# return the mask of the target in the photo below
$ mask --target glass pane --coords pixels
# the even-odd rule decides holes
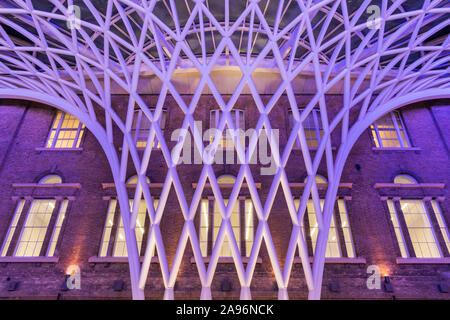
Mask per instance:
[[[49,175],[47,176],[46,176],[39,181],[39,184],[61,184],[62,182],[62,180],[60,176],[56,175]]]
[[[392,200],[387,200],[387,203],[390,214],[391,221],[393,225],[395,233],[397,239],[401,254],[402,257],[405,258],[408,256],[401,229],[398,219],[394,204]]]
[[[144,236],[146,231],[145,226],[145,222],[147,215],[147,206],[145,200],[141,198],[138,208],[138,213],[136,223],[135,234],[137,242],[138,253],[141,254],[142,245]],[[113,253],[113,257],[127,257],[127,252],[126,241],[123,223],[121,216],[120,221],[117,230]],[[130,210],[134,209],[133,208],[134,199],[129,199]],[[153,202],[156,210],[158,204],[158,200],[153,198]]]
[[[410,147],[408,141],[400,115],[397,111],[386,115],[379,119],[373,124],[371,125],[372,135],[375,141],[376,147],[389,147],[396,148],[404,146],[405,147]],[[381,140],[380,142],[376,133],[377,129]],[[396,121],[394,125],[393,119]]]
[[[436,258],[441,257],[430,221],[424,205],[423,201],[419,200],[400,200],[400,204],[408,230],[415,252],[417,258]]]
[[[334,214],[333,214],[329,232],[326,253],[325,257],[340,257],[341,255],[339,247],[339,241],[335,224],[334,218]],[[313,252],[315,252],[315,248],[316,246],[319,229],[315,213],[315,210],[313,200],[308,200],[307,206],[311,240],[312,240]],[[324,200],[320,200],[321,209],[323,210]]]
[[[442,214],[441,209],[437,201],[436,200],[432,200],[431,202],[432,206],[434,212],[439,225],[440,230],[445,242],[447,248],[450,253],[450,241],[449,239],[450,237],[447,226]]]
[[[31,257],[40,255],[41,250],[50,219],[56,204],[56,200],[33,200],[30,207],[18,244],[18,249],[15,254],[15,256]]]
[[[2,251],[1,255],[2,257],[6,256],[9,249],[10,243],[14,234],[16,230],[17,224],[19,220],[23,210],[23,208],[25,204],[25,200],[20,200],[16,208],[13,219],[12,219],[10,227],[6,236],[5,241],[2,247]]]
[[[233,208],[230,220],[234,235],[237,242],[238,249],[240,249],[240,234],[239,211],[239,202],[237,199]],[[218,201],[215,201],[214,208],[214,222],[213,239],[215,244],[222,221],[218,204]],[[231,249],[229,241],[230,241],[226,235],[220,252],[220,257],[232,257]],[[225,207],[228,203],[228,199],[224,199]]]
[[[348,257],[353,258],[355,257],[354,249],[352,239],[351,237],[350,226],[348,219],[348,215],[346,207],[345,201],[340,199],[339,201],[338,199],[338,205],[341,223],[343,233],[344,237],[345,245]]]
[[[81,124],[79,120],[73,116],[69,114],[58,111],[57,115],[53,124],[46,146],[48,148],[70,148],[79,147],[85,126]]]
[[[412,177],[405,175],[399,175],[395,177],[394,182],[394,183],[399,184],[416,184],[417,182]]]
[[[100,254],[99,253],[100,257],[104,257],[108,255],[108,251],[110,240],[112,230],[114,223],[114,219],[116,207],[117,200],[113,199],[109,201],[108,211],[107,215],[104,229],[102,242]]]
[[[51,240],[50,241],[50,245],[49,249],[46,255],[50,257],[54,256],[55,251],[57,243],[59,237],[63,222],[64,221],[68,205],[68,200],[64,200],[61,204],[57,219],[52,236]]]

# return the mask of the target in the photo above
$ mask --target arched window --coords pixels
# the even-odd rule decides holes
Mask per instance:
[[[1,256],[28,257],[53,257],[67,209],[69,200],[65,199],[61,200],[48,198],[44,199],[35,199],[29,200],[21,199],[17,206],[7,234],[1,250]],[[62,180],[60,176],[56,175],[47,175],[39,180],[38,184],[46,185],[61,184]],[[26,217],[22,216],[26,211]]]
[[[412,177],[411,176],[402,174],[403,175],[397,175],[394,179],[394,183],[399,184],[417,184],[417,181]]]
[[[253,245],[254,229],[254,223],[253,204],[251,199],[245,199],[242,197],[238,197],[233,208],[230,219],[231,224],[239,250],[241,250],[241,239],[243,239],[242,243],[245,245],[245,255],[249,256]],[[212,251],[218,235],[222,221],[222,218],[219,207],[219,203],[214,199],[204,199],[201,201],[200,212],[200,245],[203,257],[208,256]],[[221,188],[231,188],[236,182],[236,177],[229,175],[223,175],[216,180]],[[229,239],[226,236],[220,251],[220,257],[231,257],[232,255]],[[213,221],[212,226],[212,235],[209,228],[211,219]],[[224,198],[225,207],[228,205],[229,199]],[[244,215],[239,214],[244,207]],[[208,243],[211,243],[211,248],[209,248]]]
[[[107,213],[99,255],[101,257],[106,257],[110,256],[115,257],[127,257],[127,249],[123,224],[118,204],[116,199],[110,199],[109,201]],[[147,233],[146,223],[149,223],[147,208],[147,205],[145,199],[141,199],[138,207],[138,211],[135,231],[138,248],[138,252],[141,253],[143,247],[144,239]],[[136,185],[138,181],[138,177],[137,175],[130,177],[127,181],[127,185]],[[129,201],[130,211],[133,210],[134,199],[130,197]],[[156,211],[158,204],[158,199],[153,199],[154,207]],[[146,177],[147,183],[150,183],[150,179]]]
[[[355,258],[355,253],[352,239],[350,226],[347,209],[346,201],[343,199],[337,199],[338,215],[339,219],[336,219],[336,213],[334,210],[333,212],[328,239],[326,254],[326,258],[334,258],[343,257],[343,246],[345,247],[346,257]],[[305,214],[304,219],[301,223],[302,230],[305,237],[310,237],[312,245],[313,254],[314,254],[319,230],[318,223],[316,217],[314,202],[312,199],[308,199],[307,204],[307,214]],[[317,174],[315,178],[317,184],[327,184],[326,178]],[[300,204],[300,199],[294,200],[297,211]],[[321,210],[322,210],[326,199],[320,199]],[[340,229],[344,238],[340,239],[339,231]],[[307,176],[304,181],[306,183],[308,178]],[[309,230],[307,231],[306,224]]]
[[[387,204],[393,226],[402,258],[413,256],[420,258],[437,258],[442,257],[442,252],[436,236],[436,232],[430,219],[430,214],[435,214],[441,232],[448,248],[450,248],[450,243],[448,239],[448,231],[445,222],[441,217],[440,209],[438,204],[434,199],[428,209],[424,199],[399,199],[401,200],[388,199]],[[417,180],[409,175],[401,174],[394,177],[394,183],[399,184],[411,185],[418,184]],[[408,241],[411,244],[413,252],[408,251]],[[401,222],[404,221],[403,228]]]

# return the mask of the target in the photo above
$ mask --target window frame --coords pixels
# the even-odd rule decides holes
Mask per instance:
[[[415,214],[424,214],[430,227],[420,227],[421,229],[425,228],[430,230],[434,240],[434,245],[436,246],[439,256],[437,257],[430,257],[418,256],[418,253],[414,246],[414,243],[418,243],[412,240],[411,235],[410,228],[417,228],[415,227],[409,227],[406,221],[404,209],[400,208],[404,221],[407,230],[403,230],[403,229],[400,223],[399,213],[395,206],[395,201],[392,199],[388,199],[387,202],[391,201],[393,210],[399,226],[399,230],[403,241],[403,246],[406,256],[403,256],[401,246],[397,234],[396,237],[397,243],[400,248],[402,258],[411,258],[411,253],[409,249],[405,238],[409,236],[409,241],[412,246],[412,248],[415,258],[420,259],[440,259],[444,258],[443,251],[441,247],[440,243],[437,237],[435,228],[432,222],[431,216],[424,199],[414,198],[398,199],[398,203],[401,207],[401,201],[415,201],[420,203],[424,210],[424,213],[420,212]],[[395,231],[395,226],[393,226],[391,220],[391,225]]]
[[[433,225],[430,215],[429,210],[428,210],[424,200],[422,199],[400,199],[402,200],[398,200],[401,206],[401,201],[415,201],[420,202],[420,203],[424,210],[424,213],[414,213],[417,214],[421,214],[421,215],[425,214],[429,227],[420,227],[421,229],[426,228],[430,229],[431,232],[433,236],[434,242],[439,254],[439,257],[418,257],[416,251],[414,247],[414,243],[411,237],[410,227],[407,225],[406,218],[404,218],[410,240],[413,245],[414,255],[415,253],[416,258],[432,258],[436,259],[443,258],[443,253]],[[402,213],[405,217],[405,212],[402,208]],[[411,227],[412,228],[418,228],[416,227]]]
[[[219,215],[222,223],[220,211],[216,211],[216,204],[217,200],[213,197],[204,197],[200,200],[197,214],[199,215],[198,222],[198,236],[201,254],[203,258],[208,258],[211,254],[215,246],[220,226],[216,227],[215,224],[215,220],[216,214]],[[246,197],[238,196],[234,205],[237,209],[238,213],[238,238],[236,239],[241,257],[249,257],[253,248],[255,233],[255,211],[252,199]],[[226,174],[218,177],[217,181],[220,187],[222,178],[230,178],[237,179],[232,175]],[[229,258],[233,255],[228,256],[221,255],[224,247],[224,242],[219,252],[219,258]],[[247,228],[251,233],[251,237],[249,233],[249,240],[246,239]],[[225,206],[226,208],[229,198],[224,197]],[[247,210],[249,202],[251,205],[251,214]],[[251,216],[251,223],[248,223],[248,216]],[[206,235],[206,239],[202,239],[202,235]],[[230,182],[222,182],[222,184],[227,184]],[[236,227],[232,225],[233,232]]]
[[[348,210],[347,200],[339,198],[335,201],[338,205],[338,213],[335,209],[333,212],[332,221],[334,221],[334,226],[336,237],[336,242],[338,247],[339,255],[338,257],[334,257],[326,256],[326,258],[351,259],[357,259],[356,249],[350,221],[350,216]],[[308,219],[308,224],[311,233],[311,222],[308,215],[316,214],[308,211],[308,203],[305,211],[304,219]],[[304,220],[301,221],[301,226],[305,242],[307,241],[307,237],[305,230]],[[317,238],[315,243],[309,234],[309,236],[311,239],[311,249],[313,250],[312,254],[315,255],[315,247],[317,244]],[[295,209],[298,211],[301,200],[301,198],[295,198],[294,201]],[[345,215],[349,226],[343,227],[341,217],[343,215]],[[344,232],[344,228],[348,228],[349,242],[346,241]],[[342,201],[345,211],[341,213],[338,201]],[[352,252],[352,256],[349,255],[348,245],[351,246]],[[321,203],[322,211],[323,209],[324,199],[320,199]],[[339,215],[340,224],[337,223],[336,215]],[[311,203],[314,209],[313,201],[312,199],[308,199],[308,202]],[[329,239],[327,239],[327,245],[326,252],[328,252]],[[343,251],[343,245],[345,248],[346,255],[344,258]],[[342,232],[344,238],[342,240],[340,237],[340,232]]]
[[[213,206],[212,219],[212,250],[215,247],[217,239],[223,220],[221,215],[220,210],[216,211],[216,204],[217,200],[213,200],[214,204]],[[237,233],[238,237],[236,240],[238,249],[242,257],[241,234],[241,211],[239,197],[234,205],[237,209],[237,216],[238,226],[233,225],[232,221],[232,217],[234,213],[234,210],[232,210],[230,218],[231,228],[236,239],[236,234],[235,229],[237,229]],[[225,237],[219,252],[219,257],[223,258],[227,258],[232,257],[231,245],[230,244],[231,240],[229,237]],[[223,252],[225,248],[225,243],[228,243],[228,248],[230,252],[230,255],[224,255]],[[216,219],[216,216],[218,216],[220,220],[220,223],[217,227],[215,223]],[[229,199],[223,199],[225,203],[226,208],[229,202]]]
[[[431,207],[436,218],[438,224],[438,228],[439,228],[448,251],[450,254],[450,234],[447,223],[440,205],[437,200],[431,200]]]
[[[308,131],[314,131],[316,135],[316,138],[308,137],[305,133],[305,138],[307,145],[309,149],[317,149],[319,146],[322,139],[323,133],[323,129],[321,120],[320,109],[318,108],[313,108],[310,113],[307,117],[302,123],[305,132],[305,128],[304,124],[307,119],[311,116],[314,124],[314,128],[307,127]],[[288,110],[289,125],[291,132],[294,127],[294,120],[293,116],[292,109]],[[296,134],[295,143],[292,149],[301,149],[300,141],[297,132]],[[302,114],[304,112],[305,108],[301,108],[298,113]],[[312,141],[317,142],[317,146],[312,146]]]
[[[216,200],[203,198],[200,202],[199,221],[198,227],[199,233],[199,243],[203,259],[210,256],[216,243],[218,233],[220,229],[220,225],[216,228],[214,224],[216,214],[220,215],[220,212],[215,211]],[[238,211],[239,233],[238,231],[239,238],[236,239],[240,253],[242,257],[249,257],[253,248],[255,233],[255,212],[254,205],[251,198],[240,199],[239,196],[236,200],[235,206],[237,206]],[[250,202],[252,210],[250,215],[248,211],[247,211],[247,206]],[[220,258],[229,258],[233,255],[227,256],[222,255],[220,250],[219,255]],[[202,241],[202,231],[204,231],[206,235],[206,239]],[[248,228],[249,231],[249,240],[247,240],[245,236]],[[244,214],[242,215],[241,205],[244,205]],[[248,216],[251,219],[249,224]],[[242,247],[243,242],[245,247],[243,249]],[[232,229],[237,228],[232,225]],[[225,202],[230,199],[224,199]],[[203,211],[205,207],[207,211]],[[207,220],[203,219],[207,216]],[[221,249],[223,251],[223,243]],[[206,222],[206,227],[203,222]],[[217,228],[217,235],[215,232]],[[247,223],[249,226],[247,229]],[[212,206],[210,203],[211,200]]]
[[[399,215],[396,208],[395,209],[395,204],[393,199],[387,199],[386,204],[388,208],[389,215],[389,219],[392,227],[394,231],[396,241],[399,248],[401,257],[404,258],[410,258],[410,253],[407,246],[405,236],[405,232],[400,222]],[[395,218],[396,224],[399,226],[397,227],[394,225],[392,219]],[[400,242],[399,235],[401,238],[401,244]],[[398,234],[397,232],[396,228],[397,230],[398,228]]]
[[[55,252],[61,232],[63,229],[64,220],[65,220],[67,214],[67,210],[69,205],[69,200],[67,199],[63,199],[60,203],[60,205],[52,232],[52,233],[49,240],[48,246],[46,252],[46,257],[54,257]],[[54,239],[56,236],[56,240]]]
[[[402,116],[401,111],[395,110],[374,121],[370,126],[372,140],[373,140],[376,148],[411,148],[413,147]],[[396,140],[399,144],[399,146],[383,146],[383,139],[381,138],[379,126],[377,122],[382,118],[390,115],[394,128],[392,129],[384,129],[380,131],[392,131],[396,133]],[[403,131],[407,145],[405,145],[405,142],[402,137],[402,133]],[[399,123],[402,125],[400,130]],[[374,134],[375,132],[376,140]],[[388,140],[393,140],[392,138]]]
[[[98,255],[100,257],[108,257],[108,253],[109,249],[114,226],[114,221],[116,213],[117,207],[117,199],[109,199],[107,208],[107,212],[103,229]],[[109,229],[108,239],[105,250],[106,251],[104,255],[103,254],[103,250],[105,243],[106,239],[105,238],[107,229]],[[112,222],[111,227],[109,227],[108,222],[109,215],[112,214]],[[111,213],[111,208],[113,212]]]
[[[4,238],[3,239],[0,256],[3,257],[7,257],[7,252],[9,251],[11,243],[13,239],[14,234],[19,226],[18,224],[20,220],[20,219],[24,213],[23,211],[26,203],[26,199],[20,199],[15,208],[13,216],[9,224],[9,226]],[[13,252],[13,254],[15,250],[14,248]]]
[[[140,257],[145,251],[145,247],[142,251],[144,244],[144,236],[147,231],[145,228],[145,222],[148,217],[147,207],[145,199],[140,199],[140,203],[138,207],[137,222],[139,221],[139,215],[144,216],[144,226],[138,227],[135,228],[135,232],[137,243],[138,253]],[[117,248],[119,241],[117,241],[121,231],[124,231],[125,229],[121,215],[120,208],[119,206],[119,211],[116,211],[115,214],[119,214],[118,220],[118,224],[115,231],[114,240],[111,257],[117,258],[128,257],[128,247],[127,249],[125,234],[124,235],[125,240],[119,242],[125,243],[125,245],[122,249],[122,255],[116,255],[116,250],[120,250]],[[138,228],[143,230],[141,240],[139,241],[137,236]],[[134,199],[129,198],[130,211],[133,207]],[[142,205],[143,202],[145,206],[145,212],[140,212],[139,210]],[[126,255],[123,255],[124,250],[126,251]]]
[[[100,258],[127,258],[128,254],[126,244],[126,239],[122,241],[125,245],[126,255],[115,255],[118,241],[117,242],[120,230],[124,228],[122,221],[121,213],[118,199],[114,198],[110,198],[108,202],[104,225],[103,224],[102,234],[97,255]],[[145,205],[144,224],[141,228],[143,232],[141,241],[137,241],[138,252],[141,257],[145,254],[146,248],[145,238],[149,230],[144,227],[147,219],[150,219],[148,215],[148,208],[145,199],[139,200]],[[152,198],[156,210],[159,204],[159,198]],[[134,198],[128,198],[130,209],[131,210],[133,206]],[[108,219],[112,213],[112,225],[108,227]],[[110,229],[108,237],[109,238],[105,239],[107,229]],[[136,227],[135,233],[138,233],[138,227]],[[141,203],[138,207],[138,211],[141,205]],[[151,224],[151,220],[147,221]],[[102,254],[104,250],[106,254]],[[135,177],[133,177],[128,180],[131,180]],[[107,243],[104,242],[107,240]],[[139,211],[138,216],[139,218]]]
[[[0,257],[16,259],[29,258],[35,259],[38,258],[55,258],[55,253],[63,231],[65,227],[64,222],[69,210],[70,201],[72,200],[70,196],[57,196],[53,197],[47,196],[41,196],[39,197],[23,197],[18,200],[1,246]],[[38,240],[35,243],[41,243],[38,255],[34,255],[35,248],[32,256],[24,255],[17,256],[19,247],[21,242],[30,242],[29,239],[26,241],[21,241],[26,228],[45,228],[41,226],[32,225],[27,227],[27,223],[35,204],[42,201],[54,202],[50,212],[45,213],[50,215],[44,234],[42,241]],[[56,174],[50,174],[39,179],[38,185],[44,185],[48,184],[47,180],[57,178],[62,184],[62,177]],[[14,248],[10,246],[14,239]],[[12,253],[8,256],[8,252]],[[50,184],[55,186],[55,183]]]
[[[150,133],[151,129],[145,130],[148,133],[144,136],[147,138],[140,140],[140,132],[143,119],[145,119],[149,122],[151,128],[151,122],[146,116],[142,109],[136,108],[134,111],[134,115],[130,133],[131,133],[134,143],[137,149],[145,149],[147,145],[148,137]],[[158,120],[161,131],[163,136],[166,128],[167,114],[167,109],[163,108],[161,112],[160,117]],[[152,149],[161,150],[160,142],[158,138],[155,133],[155,137],[153,143]],[[153,113],[157,110],[153,108],[149,110]],[[144,146],[139,146],[138,143],[144,143]]]
[[[68,113],[58,110],[52,122],[45,144],[44,149],[61,150],[79,149],[81,146],[82,140],[85,135],[85,131],[86,127],[80,120],[73,116]],[[68,147],[57,147],[56,144],[58,143],[59,137],[62,131],[75,131],[76,129],[76,134],[74,140],[73,138],[72,146]],[[61,128],[64,122],[67,115],[72,116],[75,120],[79,122],[77,129],[73,128],[69,129],[65,128]],[[55,133],[53,137],[49,147],[50,140],[54,131]],[[61,116],[58,120],[58,114],[61,114]],[[55,126],[56,121],[59,121],[56,127]],[[70,141],[72,139],[62,139]]]
[[[11,257],[17,258],[28,257],[39,257],[41,254],[28,256],[29,255],[17,255],[24,232],[27,227],[26,225],[31,213],[32,215],[33,204],[43,201],[54,201],[54,206],[49,214],[50,215],[49,220],[45,228],[44,237],[40,246],[39,252],[41,252],[45,241],[45,236],[48,231],[52,217],[55,212],[57,201],[56,199],[42,198],[37,198],[32,200],[29,207],[24,220],[18,237]],[[50,241],[48,244],[49,247],[45,248],[46,252],[46,256],[47,258],[48,249],[50,246]],[[32,226],[31,229],[35,229],[35,226]],[[33,253],[36,249],[36,245],[33,251]],[[36,241],[34,242],[38,243],[41,241]],[[44,228],[41,226],[37,228]],[[25,241],[28,242],[30,241]]]
[[[338,226],[337,227],[336,213],[334,209],[333,211],[332,218],[330,224],[330,230],[334,229],[336,239],[335,243],[337,243],[337,247],[339,254],[338,256],[327,256],[327,251],[331,250],[329,246],[331,233],[329,231],[325,256],[327,258],[343,258],[342,245],[340,240]],[[308,203],[305,211],[307,211],[304,218],[308,219],[309,230],[310,232],[309,236],[311,239],[312,253],[314,257],[317,244],[317,240],[319,229],[318,231],[318,226],[311,227],[311,222],[310,215],[316,219],[315,211],[310,212],[308,209]],[[317,233],[315,241],[312,239],[311,232],[312,228],[317,228]],[[306,241],[306,233],[303,219],[301,222],[301,227]],[[325,200],[320,198],[321,210],[323,210]],[[308,202],[313,209],[314,207],[313,200],[308,198]],[[334,223],[334,227],[332,226]],[[317,225],[317,219],[316,222]]]

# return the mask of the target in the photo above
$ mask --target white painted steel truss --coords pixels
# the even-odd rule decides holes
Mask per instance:
[[[164,298],[173,300],[175,284],[186,245],[191,244],[202,287],[200,299],[211,299],[211,286],[225,234],[230,240],[232,253],[241,287],[241,299],[251,299],[250,286],[262,240],[266,245],[281,299],[286,299],[296,249],[298,245],[310,299],[320,299],[326,247],[331,218],[341,174],[348,155],[357,138],[372,122],[391,110],[419,100],[448,97],[450,90],[450,39],[448,35],[450,20],[450,2],[439,0],[409,1],[279,0],[216,1],[134,0],[84,1],[60,0],[0,0],[0,97],[29,99],[46,103],[77,116],[99,140],[110,162],[125,227],[133,298],[143,299],[152,253],[156,247],[165,289]],[[253,134],[247,149],[235,138],[237,154],[242,164],[226,207],[215,174],[210,164],[204,164],[193,198],[189,203],[183,192],[177,170],[177,162],[181,151],[171,154],[157,121],[162,111],[167,95],[171,95],[185,115],[183,128],[193,131],[195,147],[203,153],[205,147],[194,121],[193,113],[204,89],[208,87],[222,112],[218,130],[235,129],[229,112],[247,85],[259,111],[257,127],[271,136],[272,128],[268,115],[281,96],[286,95],[295,120],[286,148],[280,153],[276,140],[269,141],[278,166],[267,199],[260,199],[248,162],[256,146],[257,136]],[[229,219],[244,180],[248,184],[258,221],[253,247],[248,264],[244,266]],[[223,219],[209,264],[205,265],[200,249],[198,235],[193,222],[206,181],[209,180]],[[135,199],[145,196],[151,222],[144,262],[140,265],[134,231],[139,200],[130,211],[125,184],[129,155],[138,175]],[[185,221],[173,263],[169,266],[161,234],[160,223],[169,192],[173,186]],[[281,185],[293,226],[286,258],[277,256],[267,221],[278,189]],[[298,210],[296,210],[285,168],[297,136],[300,142],[308,178]],[[168,168],[157,209],[153,209],[151,192],[145,178],[155,136],[159,142]],[[300,223],[311,195],[320,229],[313,264],[310,263]],[[234,65],[243,75],[227,103],[210,74],[216,66]],[[136,104],[153,123],[142,159],[138,155],[131,132]],[[309,153],[302,123],[314,107],[319,108],[324,134],[317,151]],[[280,82],[269,102],[264,105],[253,76],[258,67],[278,70]],[[201,76],[189,104],[184,101],[172,80],[181,68],[194,68]],[[296,101],[293,80],[304,74],[313,75],[316,91],[301,114]],[[160,79],[159,100],[152,108],[144,102],[138,90],[141,78],[150,74]],[[326,163],[328,184],[324,208],[320,209],[318,190],[314,177],[322,160]],[[120,118],[111,102],[112,86],[129,94],[127,118]],[[341,86],[342,108],[334,118],[329,117],[325,95],[335,86]],[[380,15],[379,28],[368,28],[368,6],[378,4]],[[72,5],[81,6],[81,20],[71,20],[76,29],[65,27],[71,16],[67,8]],[[113,129],[122,131],[124,136],[122,148],[113,146]],[[341,135],[341,143],[334,157],[330,140],[331,133]],[[352,122],[348,114],[356,111],[359,116]],[[220,140],[217,136],[213,141],[214,153]]]

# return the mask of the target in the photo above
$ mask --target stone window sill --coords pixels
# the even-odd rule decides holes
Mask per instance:
[[[290,187],[297,188],[304,188],[306,184],[307,183],[300,183],[290,182],[289,185]],[[342,182],[340,183],[339,184],[339,188],[347,188],[352,189],[353,183],[350,183]],[[320,189],[324,189],[328,187],[328,184],[318,183],[317,182],[317,187]]]
[[[136,147],[136,149],[138,152],[143,151],[145,151],[146,148],[144,147]],[[161,148],[153,147],[152,146],[152,151],[159,151],[163,150]],[[119,147],[119,151],[121,151],[124,149],[121,147]]]
[[[0,257],[0,263],[58,263],[59,261],[59,257]]]
[[[328,264],[366,264],[366,259],[361,257],[353,258],[344,257],[342,258],[325,258],[325,263]],[[294,263],[302,263],[301,258],[299,257],[295,257],[294,259]],[[311,257],[309,259],[311,263],[315,260],[313,259],[315,258]]]
[[[308,149],[311,151],[316,151],[320,148],[316,147],[309,147]],[[295,146],[293,146],[292,150],[296,150],[300,151],[302,150],[301,147]],[[334,152],[337,148],[335,146],[332,146],[331,148]]]
[[[438,188],[442,189],[446,187],[444,183],[423,183],[409,184],[389,183],[376,183],[373,187],[377,189],[382,188]]]
[[[82,184],[78,183],[69,183],[49,184],[29,183],[16,183],[12,184],[13,189],[14,188],[75,188],[80,189]]]
[[[163,188],[164,184],[165,183],[150,183],[147,185],[151,188]],[[109,183],[103,182],[102,184],[102,188],[105,189],[111,188],[115,188],[115,184],[113,183]],[[126,184],[126,188],[136,188],[137,185],[135,184]]]
[[[447,257],[443,258],[397,258],[396,261],[397,264],[450,264],[450,257]]]
[[[417,152],[422,150],[421,148],[417,147],[372,147],[372,150],[375,151],[417,151]]]
[[[218,262],[219,263],[228,264],[232,263],[231,264],[235,263],[232,257],[219,257]],[[248,263],[250,259],[248,258],[250,257],[241,257],[242,262],[244,263]],[[211,258],[210,256],[206,257],[203,257],[204,264],[205,263],[209,263]],[[256,263],[260,264],[261,262],[262,264],[262,259],[259,257],[258,256]],[[190,260],[192,264],[196,263],[194,256],[193,258],[192,256]]]
[[[88,260],[89,263],[128,263],[128,257],[104,257],[92,256],[94,257],[90,257]],[[152,263],[159,263],[159,261],[158,257],[152,257],[151,262]],[[144,261],[144,257],[142,255],[140,258],[140,262],[142,262]]]
[[[62,151],[81,152],[85,149],[81,148],[47,148],[39,147],[34,149],[39,152],[48,151]]]
[[[235,184],[220,184],[219,186],[220,188],[229,189],[233,188]],[[212,188],[210,183],[205,183],[204,187],[205,189],[210,188]],[[261,183],[255,183],[256,190],[257,189],[261,189]],[[242,183],[241,188],[248,188],[248,184],[246,183]],[[198,184],[196,183],[192,183],[192,188],[195,189],[196,189]]]

